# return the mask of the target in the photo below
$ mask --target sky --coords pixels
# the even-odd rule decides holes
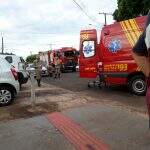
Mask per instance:
[[[25,58],[26,57],[31,54],[35,54],[41,51],[46,51],[52,49],[69,46],[75,47],[75,48],[79,49],[79,34],[81,29],[92,28],[96,28],[99,32],[104,24],[104,16],[98,13],[101,12],[113,13],[117,6],[117,0],[102,0],[104,1],[98,0],[75,0],[80,6],[81,6],[82,10],[75,4],[74,0],[5,0],[0,0],[0,37],[4,37],[4,48],[5,52],[11,52],[16,54]],[[114,22],[112,17],[110,14],[107,18],[108,25]]]

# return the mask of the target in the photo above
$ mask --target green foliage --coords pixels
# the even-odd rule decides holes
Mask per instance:
[[[36,55],[31,55],[27,57],[26,60],[27,63],[33,63],[34,61],[35,59],[36,61]]]
[[[138,16],[145,15],[147,14],[150,8],[150,0],[117,0],[118,7],[114,12],[113,14],[114,20],[119,21],[125,20],[128,19],[134,18]]]

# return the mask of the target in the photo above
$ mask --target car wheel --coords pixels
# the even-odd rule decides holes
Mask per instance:
[[[9,87],[3,86],[1,87],[0,88],[0,106],[5,106],[9,105],[13,102],[15,95],[15,94]]]
[[[129,88],[131,92],[137,95],[145,95],[146,91],[146,85],[145,80],[143,76],[137,75],[139,76],[135,76],[130,79],[129,84]]]

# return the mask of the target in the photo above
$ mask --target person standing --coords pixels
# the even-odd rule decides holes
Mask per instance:
[[[147,84],[146,101],[148,110],[149,118],[149,129],[150,127],[150,10],[147,17],[147,19],[146,24],[143,32],[139,38],[133,49],[133,57],[135,60],[137,64],[138,65],[145,76]]]
[[[149,66],[148,64],[149,72],[147,82],[147,87],[146,100],[148,109],[149,117],[149,129],[150,127],[150,10],[149,12],[147,21],[146,30],[145,41],[147,48],[148,54]]]
[[[35,61],[34,62],[35,71],[37,83],[39,88],[41,85],[41,65],[39,56],[37,56]]]
[[[54,60],[55,69],[55,73],[54,78],[60,78],[61,72],[60,70],[61,66],[61,64],[60,59],[57,55]]]

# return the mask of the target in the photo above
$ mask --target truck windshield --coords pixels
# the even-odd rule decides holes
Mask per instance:
[[[74,57],[75,56],[75,52],[73,51],[66,51],[65,53],[64,51],[64,56],[67,57]]]

